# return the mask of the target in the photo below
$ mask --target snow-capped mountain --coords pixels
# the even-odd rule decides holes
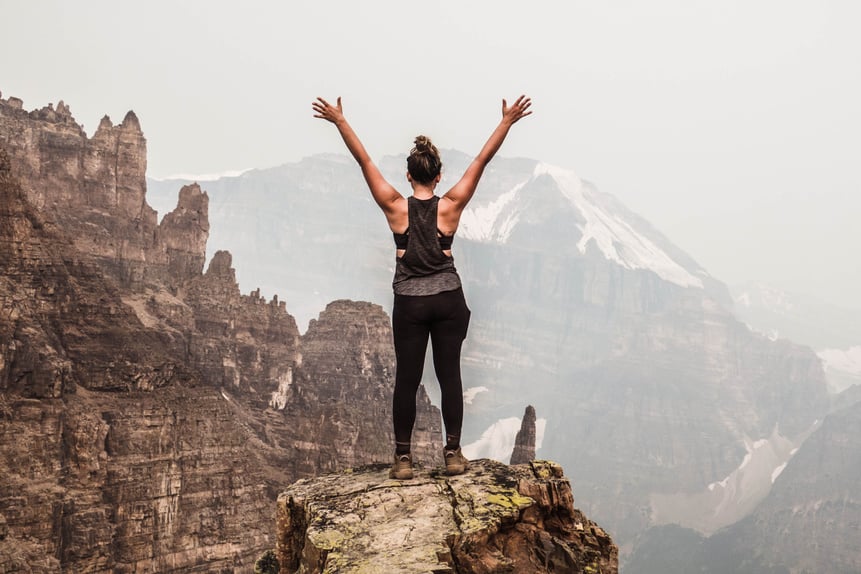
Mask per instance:
[[[645,233],[640,232],[624,213],[611,204],[590,184],[581,180],[573,171],[538,162],[529,179],[517,184],[491,201],[483,202],[479,199],[464,211],[459,230],[459,236],[474,241],[504,243],[508,242],[521,219],[532,207],[531,186],[537,178],[550,177],[563,196],[579,214],[575,224],[580,233],[580,238],[576,243],[577,249],[584,255],[590,242],[608,259],[628,269],[640,269],[652,271],[663,279],[684,287],[703,287],[703,282],[697,275],[707,275],[703,269],[696,269],[693,273],[675,260]]]
[[[489,167],[473,200],[463,213],[457,235],[457,240],[479,243],[508,244],[518,232],[532,234],[534,238],[547,236],[554,250],[575,248],[584,256],[590,248],[622,268],[652,272],[662,279],[683,287],[704,288],[704,282],[709,281],[719,299],[724,299],[724,287],[688,256],[679,250],[646,222],[631,212],[612,196],[600,192],[590,183],[579,178],[573,170],[530,160],[511,160],[519,169],[517,174],[503,173],[493,164]],[[247,170],[231,172],[213,180],[210,175],[149,179],[149,202],[162,214],[174,208],[175,187],[186,183],[205,181],[210,195],[212,215],[238,216],[237,208],[247,183],[255,179],[269,179],[287,166],[268,170]],[[371,201],[351,164],[328,154],[306,159],[301,165],[314,165],[320,161],[332,162],[330,170],[346,168],[345,177],[354,180],[355,194],[346,201],[355,206],[346,212],[353,217],[350,221],[332,221],[332,225],[365,225],[373,232],[376,246],[388,248],[385,226]],[[246,270],[239,270],[241,283],[264,285],[280,293],[289,282],[274,282],[272,273],[258,274],[256,265]],[[439,188],[444,192],[461,172],[469,158],[462,153],[450,151],[444,159],[455,167],[447,168]],[[409,193],[398,158],[387,157],[380,163],[385,176],[405,194]],[[236,238],[215,228],[210,243],[210,252],[236,242]],[[562,225],[541,230],[554,219],[562,219]],[[307,317],[299,310],[299,318],[305,320],[315,317],[315,308]],[[281,224],[296,223],[288,216]],[[569,245],[559,245],[561,234]],[[313,198],[303,198],[298,201],[313,203]],[[229,188],[233,190],[229,198],[223,192]],[[267,218],[265,213],[259,213],[255,219]],[[271,221],[274,232],[279,223]],[[512,176],[521,178],[511,182]]]

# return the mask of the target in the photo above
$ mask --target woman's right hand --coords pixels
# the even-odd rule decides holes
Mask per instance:
[[[510,107],[507,104],[505,99],[502,100],[502,109],[503,121],[507,121],[511,125],[515,123],[520,119],[531,114],[533,111],[527,111],[531,104],[531,99],[522,94]]]
[[[312,102],[312,107],[315,112],[314,117],[324,119],[336,125],[345,119],[344,118],[341,101],[341,97],[337,97],[337,105],[333,106],[321,97],[318,97],[316,102]]]

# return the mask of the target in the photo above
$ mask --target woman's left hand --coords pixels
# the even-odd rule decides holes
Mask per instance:
[[[531,114],[533,112],[528,110],[531,105],[531,98],[522,95],[510,106],[508,106],[505,99],[502,100],[502,110],[503,120],[508,122],[513,125],[515,123],[520,119]]]
[[[345,119],[344,118],[340,96],[337,99],[337,105],[333,106],[324,99],[320,97],[318,97],[316,102],[312,102],[312,107],[316,113],[315,113],[314,117],[324,119],[336,125]]]

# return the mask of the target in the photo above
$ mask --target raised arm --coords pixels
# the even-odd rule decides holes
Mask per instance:
[[[512,105],[508,106],[506,100],[502,99],[502,119],[480,151],[468,167],[461,179],[442,197],[451,202],[446,212],[450,214],[449,219],[454,218],[453,223],[455,228],[461,213],[474,194],[484,169],[494,156],[501,146],[513,124],[532,113],[529,109],[531,105],[531,99],[522,94]]]
[[[361,168],[365,180],[371,192],[374,199],[392,224],[392,218],[397,212],[397,204],[405,198],[392,186],[387,182],[371,159],[357,135],[344,117],[340,96],[337,99],[337,103],[334,107],[322,98],[318,97],[316,102],[311,103],[315,113],[314,117],[326,120],[334,124],[337,128],[346,146]]]

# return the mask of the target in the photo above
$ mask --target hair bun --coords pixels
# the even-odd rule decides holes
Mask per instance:
[[[407,159],[408,171],[412,178],[419,183],[428,184],[432,183],[436,177],[440,175],[442,164],[438,150],[427,136],[420,135],[415,138],[413,147]]]
[[[419,135],[414,139],[415,150],[420,153],[431,151],[435,148],[434,147],[429,137],[423,135]]]

